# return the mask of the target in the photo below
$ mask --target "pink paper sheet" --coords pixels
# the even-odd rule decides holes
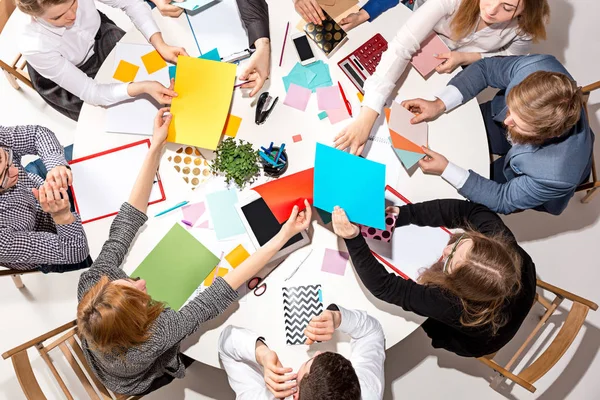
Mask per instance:
[[[316,89],[318,105],[318,110],[326,110],[339,109],[344,107],[338,86],[331,86],[329,87],[321,87]]]
[[[287,92],[284,104],[302,111],[305,111],[311,94],[311,90],[297,85],[293,83],[291,83]]]
[[[189,221],[193,227],[196,223],[205,212],[206,208],[204,202],[198,202],[200,203],[190,204],[182,207],[183,216],[185,220]]]
[[[421,44],[421,48],[412,56],[411,63],[423,77],[427,76],[438,66],[445,60],[438,59],[433,56],[435,54],[439,54],[446,53],[450,51],[444,42],[439,38],[434,31],[430,36],[425,39]]]
[[[349,254],[346,252],[335,250],[329,249],[325,249],[325,253],[323,262],[321,270],[326,272],[339,275],[344,276],[346,268],[349,258]]]
[[[341,121],[349,118],[350,117],[347,110],[345,106],[342,106],[342,108],[336,109],[327,110],[328,117],[329,119],[331,124],[334,124]]]

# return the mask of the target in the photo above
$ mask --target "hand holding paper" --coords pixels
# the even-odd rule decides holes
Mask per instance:
[[[419,167],[427,174],[437,175],[441,175],[449,164],[447,158],[440,154],[431,150],[424,146],[421,147],[427,156],[419,161]]]
[[[401,105],[409,111],[416,115],[410,120],[410,124],[416,124],[425,121],[430,121],[435,119],[441,115],[445,111],[446,107],[442,100],[437,97],[435,101],[430,101],[419,98],[413,99],[402,101]]]

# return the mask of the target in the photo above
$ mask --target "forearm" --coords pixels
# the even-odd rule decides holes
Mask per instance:
[[[134,185],[128,203],[144,214],[147,210],[149,197],[152,189],[162,153],[162,144],[152,142],[141,169]]]
[[[242,21],[247,31],[250,46],[256,46],[256,41],[262,38],[269,40],[270,38],[268,5],[265,0],[236,0]]]
[[[478,61],[482,59],[482,54],[478,52],[461,52],[461,65],[466,66],[464,65],[469,65]]]
[[[399,0],[369,0],[363,7],[361,10],[367,13],[368,20],[371,22],[384,12],[391,8],[395,7],[399,4]]]

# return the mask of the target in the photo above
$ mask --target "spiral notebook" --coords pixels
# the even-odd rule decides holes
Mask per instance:
[[[371,134],[368,139],[362,154],[362,156],[370,160],[378,162],[386,165],[386,184],[395,187],[397,184],[399,177],[401,165],[391,145],[389,131],[384,124],[377,129],[375,134]]]
[[[323,312],[323,308],[321,284],[293,287],[283,287],[283,299],[284,317],[286,340],[286,345],[295,345],[304,344],[308,338],[304,335],[304,331],[313,317],[319,315]]]

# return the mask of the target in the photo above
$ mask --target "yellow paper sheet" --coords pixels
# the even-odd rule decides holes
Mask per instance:
[[[165,61],[156,50],[154,50],[141,57],[143,63],[149,75],[163,68],[168,67]]]
[[[236,137],[238,131],[242,120],[242,118],[236,116],[231,114],[229,114],[225,123],[224,129],[223,130],[223,134],[224,134],[231,137]]]
[[[227,63],[189,57],[181,56],[178,58],[177,77],[174,90],[179,94],[172,100],[171,109],[173,120],[169,128],[168,141],[211,150],[215,150],[221,137],[232,99],[236,69],[236,65]]]
[[[206,287],[210,286],[213,282],[216,277],[215,274],[215,270],[218,268],[217,276],[223,277],[230,271],[226,268],[225,268],[217,266],[216,268],[212,270],[203,283]]]
[[[133,64],[123,60],[121,60],[118,65],[113,76],[114,79],[127,83],[132,82],[135,78],[139,69],[139,66]]]
[[[224,257],[227,261],[233,268],[237,268],[241,263],[247,259],[250,255],[244,247],[240,244]]]

